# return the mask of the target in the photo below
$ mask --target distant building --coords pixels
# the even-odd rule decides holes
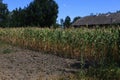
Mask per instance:
[[[120,12],[118,13],[113,13],[107,14],[97,15],[87,16],[77,20],[77,21],[72,24],[73,27],[78,27],[85,26],[90,27],[99,26],[103,26],[116,25],[120,25]]]

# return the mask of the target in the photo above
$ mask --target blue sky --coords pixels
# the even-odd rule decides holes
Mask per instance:
[[[58,20],[62,18],[64,19],[66,16],[70,16],[71,18],[72,19],[77,16],[83,16],[81,17],[88,15],[90,15],[92,13],[96,14],[97,13],[103,13],[110,12],[114,12],[118,10],[120,10],[120,0],[55,0],[58,4],[59,5],[59,9]],[[5,4],[6,2],[8,5],[9,10],[13,10],[13,9],[21,7],[23,8],[23,7],[28,5],[31,1],[34,1],[32,0],[12,0],[14,1],[8,0],[3,0]]]

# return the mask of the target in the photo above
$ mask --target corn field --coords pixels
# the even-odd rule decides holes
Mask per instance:
[[[0,40],[7,42],[11,44],[17,45],[22,47],[31,49],[33,50],[42,51],[54,53],[60,55],[67,55],[70,57],[78,57],[78,59],[81,55],[82,54],[87,58],[95,56],[98,57],[104,56],[108,53],[111,52],[111,55],[116,55],[115,57],[117,57],[119,49],[118,48],[118,43],[117,43],[119,38],[119,34],[118,29],[111,28],[107,29],[68,29],[64,30],[60,29],[49,29],[29,28],[14,28],[8,29],[10,28],[6,28],[4,29],[0,29]],[[114,58],[116,59],[118,58]]]
[[[15,45],[29,49],[37,51],[41,51],[54,54],[57,55],[67,57],[80,59],[83,64],[84,64],[85,60],[91,60],[96,62],[101,65],[110,64],[112,63],[119,64],[120,60],[120,29],[118,28],[111,28],[103,29],[105,28],[99,29],[89,29],[85,28],[79,29],[54,29],[44,28],[46,29],[38,28],[1,28],[0,31],[0,40],[6,42],[10,44]]]

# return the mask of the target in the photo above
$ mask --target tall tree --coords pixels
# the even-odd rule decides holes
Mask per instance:
[[[71,19],[68,15],[65,19],[64,23],[64,27],[69,28],[71,24]]]
[[[5,4],[1,1],[3,0],[0,0],[0,27],[4,27],[7,26],[7,20],[9,12],[7,8],[7,4]]]
[[[12,11],[10,17],[11,17],[10,20],[11,23],[10,24],[11,26],[18,27],[25,26],[25,18],[26,20],[25,15],[26,14],[24,9],[21,8],[17,9],[16,7],[16,9]]]
[[[73,23],[77,21],[77,20],[81,18],[82,17],[78,16],[74,18],[72,22]]]
[[[30,22],[32,26],[33,25],[38,26],[38,25],[44,27],[44,26],[48,26],[48,27],[56,23],[57,16],[58,12],[58,7],[57,3],[53,0],[33,0],[35,1],[31,2],[27,9],[27,22],[26,22],[29,26]]]

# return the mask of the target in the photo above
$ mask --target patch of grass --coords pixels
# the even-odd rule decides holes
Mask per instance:
[[[6,43],[2,41],[0,41],[0,53],[7,54],[14,52],[14,51],[9,44]]]
[[[5,49],[1,52],[4,54],[8,54],[14,51],[11,49],[7,49],[9,48]]]
[[[115,66],[111,67],[112,66],[108,66],[106,67],[100,67],[98,68],[90,67],[84,75],[82,76],[81,75],[79,72],[76,76],[77,77],[80,79],[82,79],[80,78],[84,76],[84,80],[120,80],[120,68]],[[88,79],[86,79],[87,76]]]
[[[81,71],[77,73],[67,76],[64,76],[58,79],[59,80],[120,80],[120,68],[118,67],[113,66],[115,67],[113,67],[109,66],[111,67],[99,68],[92,68],[92,67],[88,69],[86,73],[85,72],[83,76],[83,73],[81,76]]]
[[[0,41],[0,48],[5,47],[7,45],[2,41]]]

